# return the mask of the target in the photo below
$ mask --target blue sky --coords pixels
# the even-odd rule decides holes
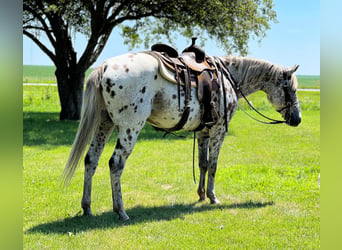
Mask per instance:
[[[317,0],[274,0],[275,8],[277,15],[278,23],[271,25],[271,29],[267,31],[267,36],[262,40],[261,44],[254,40],[249,41],[249,52],[248,56],[267,60],[280,65],[289,66],[296,64],[301,65],[296,74],[309,75],[320,75],[320,2]],[[23,39],[23,64],[40,65],[53,65],[52,61],[32,42],[24,36]],[[128,47],[123,45],[123,41],[119,34],[118,28],[114,30],[103,51],[93,66],[96,66],[106,59],[118,55],[128,52]],[[208,40],[204,48],[209,55],[215,55],[220,56],[225,55],[224,51],[216,46],[215,41]],[[86,40],[81,36],[76,35],[75,39],[75,45],[78,55],[82,53]],[[180,51],[190,43],[189,39],[179,38],[176,42],[176,46]],[[145,48],[142,47],[134,49],[134,51],[144,50]],[[41,39],[46,41],[43,36]]]

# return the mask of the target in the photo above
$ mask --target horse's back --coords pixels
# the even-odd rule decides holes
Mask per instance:
[[[151,82],[151,74],[158,72],[158,61],[153,57],[145,53],[129,53],[110,58],[103,62],[105,65],[104,80],[111,79],[123,80],[128,79],[130,80],[135,79],[139,79],[141,84],[148,83],[146,82]]]

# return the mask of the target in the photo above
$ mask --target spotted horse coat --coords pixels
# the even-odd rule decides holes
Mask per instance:
[[[81,205],[85,215],[91,215],[91,196],[92,178],[96,170],[101,153],[113,130],[117,130],[117,142],[113,153],[109,161],[113,206],[113,210],[118,214],[120,219],[125,221],[129,219],[124,209],[121,188],[121,177],[127,159],[132,152],[140,133],[146,122],[162,129],[172,128],[178,123],[182,115],[182,108],[179,111],[177,86],[165,80],[159,73],[157,59],[147,53],[130,53],[108,59],[92,72],[87,81],[83,101],[82,113],[78,131],[62,176],[65,184],[69,183],[81,158],[90,142],[84,161],[85,165],[83,194]],[[206,128],[198,132],[198,143],[200,178],[197,192],[202,202],[207,196],[212,204],[220,203],[214,192],[215,177],[218,157],[222,144],[227,133],[225,126],[225,116],[228,124],[236,110],[238,97],[225,77],[225,90],[221,88],[216,97],[223,101],[224,92],[226,96],[226,102],[221,101],[219,107],[220,117],[217,123],[210,129]],[[222,57],[225,66],[231,73],[239,87],[247,95],[259,90],[266,92],[271,102],[275,107],[284,106],[282,89],[280,85],[282,72],[289,71],[291,76],[291,85],[295,92],[296,78],[291,74],[296,70],[283,68],[264,61],[242,58]],[[196,129],[200,125],[201,109],[196,96],[196,88],[191,89],[190,114],[182,129],[189,131]],[[292,107],[282,111],[283,117],[289,117],[288,112],[300,111],[295,93]],[[247,73],[252,69],[258,68],[260,72]],[[184,103],[184,93],[181,89],[181,103]],[[205,190],[205,180],[207,174],[207,190]]]

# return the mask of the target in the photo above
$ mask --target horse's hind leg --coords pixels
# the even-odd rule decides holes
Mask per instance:
[[[110,121],[106,110],[101,115],[101,121],[100,125],[94,135],[85,158],[84,186],[83,191],[83,195],[81,205],[83,209],[84,215],[92,215],[91,208],[91,197],[92,179],[97,167],[100,156],[103,150],[105,145],[113,130],[113,124],[111,120]]]
[[[118,127],[118,136],[116,146],[113,154],[109,161],[109,165],[110,171],[112,192],[113,206],[113,211],[119,215],[119,219],[125,221],[129,220],[129,218],[124,210],[122,198],[121,185],[121,176],[123,172],[126,161],[129,156],[132,152],[136,142],[139,134],[145,122],[140,122],[140,124],[133,125],[132,123],[129,127],[125,126]]]
[[[208,133],[202,132],[200,132],[198,136],[198,143],[199,161],[200,177],[199,184],[197,192],[199,196],[199,201],[201,201],[205,200],[205,182],[206,174],[208,167],[208,151],[209,137]]]

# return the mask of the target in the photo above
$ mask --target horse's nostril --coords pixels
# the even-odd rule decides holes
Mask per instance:
[[[297,113],[298,112],[292,113],[289,118],[291,119],[286,119],[288,125],[289,124],[291,126],[298,126],[301,122],[302,119],[301,116],[300,112]]]

